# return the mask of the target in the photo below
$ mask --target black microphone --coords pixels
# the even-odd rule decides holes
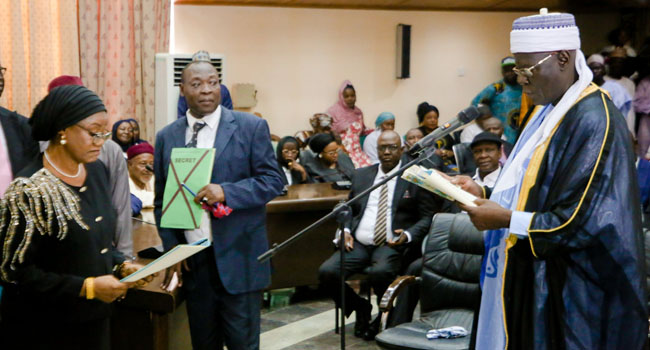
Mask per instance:
[[[464,125],[471,122],[476,119],[481,115],[486,113],[485,106],[479,104],[479,107],[473,106],[468,107],[461,111],[452,121],[448,122],[434,130],[414,144],[408,152],[412,155],[418,153],[423,149],[427,148],[434,144],[439,139],[451,133],[455,130]]]
[[[154,171],[154,170],[151,166],[147,165],[145,165],[146,170],[147,170],[153,173]]]

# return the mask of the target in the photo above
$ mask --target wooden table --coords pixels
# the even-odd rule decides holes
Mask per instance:
[[[338,202],[348,199],[348,191],[334,190],[329,183],[319,183],[288,186],[288,195],[278,197],[267,204],[267,227],[269,244],[280,243],[284,241],[331,211]],[[272,275],[272,282],[268,289],[275,289],[318,284],[318,268],[333,252],[333,246],[332,242],[337,226],[336,222],[332,219],[309,232],[289,246],[275,255],[271,261],[273,270]]]

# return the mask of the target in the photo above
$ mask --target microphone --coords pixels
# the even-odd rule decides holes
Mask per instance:
[[[471,106],[466,108],[460,112],[458,114],[452,121],[448,122],[434,130],[430,133],[421,139],[413,146],[409,152],[413,155],[420,152],[422,150],[431,146],[439,139],[449,134],[460,127],[475,120],[481,115],[486,114],[486,106],[482,105],[477,106]]]
[[[153,173],[154,173],[154,169],[150,166],[149,165],[145,165],[145,169]]]

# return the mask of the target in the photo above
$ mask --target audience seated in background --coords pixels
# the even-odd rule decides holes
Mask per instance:
[[[433,215],[438,209],[431,193],[396,176],[387,183],[351,205],[353,218],[345,228],[343,243],[345,247],[345,278],[369,268],[368,279],[379,300],[388,286],[399,272],[402,265],[410,263],[404,261],[404,254],[412,247],[420,253],[422,239],[427,232]],[[351,198],[380,181],[386,176],[400,168],[402,155],[401,140],[398,134],[393,131],[385,131],[380,136],[377,143],[377,150],[380,156],[380,164],[362,168],[356,171],[349,197]],[[356,311],[355,336],[369,340],[374,339],[379,325],[379,318],[369,324],[372,305],[346,285],[344,311],[347,316]],[[322,287],[326,289],[335,302],[340,306],[340,251],[337,251],[320,266],[319,277]],[[340,233],[334,243],[340,244]]]
[[[383,112],[376,118],[375,125],[376,129],[365,138],[363,145],[363,150],[368,156],[372,164],[378,164],[379,162],[377,150],[377,140],[379,136],[383,131],[390,130],[394,130],[395,126],[395,117],[392,113],[388,112]]]
[[[424,137],[424,135],[420,129],[418,128],[413,128],[409,130],[408,130],[406,134],[404,136],[404,142],[403,151],[406,152],[410,150],[418,141]]]
[[[646,75],[641,75],[641,79],[636,90],[633,103],[634,110],[637,114],[638,124],[638,130],[636,134],[640,149],[639,150],[641,156],[649,157],[650,155],[646,154],[650,148],[650,67],[644,69]]]
[[[603,56],[599,54],[593,54],[587,59],[587,63],[593,74],[593,82],[608,92],[614,104],[624,117],[634,117],[627,114],[631,111],[632,105],[632,96],[628,93],[624,87],[617,82],[612,80],[605,80],[604,78],[606,69],[605,68],[605,60]]]
[[[472,105],[484,104],[488,106],[493,116],[497,118],[504,124],[506,140],[512,143],[516,143],[517,133],[517,128],[516,121],[518,120],[521,107],[522,86],[517,83],[517,77],[513,70],[515,66],[515,59],[512,57],[504,57],[501,62],[501,71],[503,79],[489,85],[480,92],[472,101]]]
[[[631,64],[624,48],[618,47],[613,50],[609,55],[607,63],[607,74],[604,78],[605,81],[611,81],[620,84],[627,92],[631,96],[635,96],[636,86],[633,80],[628,77],[631,75],[630,68]],[[628,127],[631,132],[634,132],[635,111],[632,105],[627,114],[622,115],[626,118]]]
[[[332,118],[332,130],[340,135],[342,144],[356,168],[363,167],[371,164],[367,155],[363,150],[361,144],[361,137],[368,134],[372,131],[365,128],[363,117],[363,113],[356,105],[356,91],[350,81],[345,80],[340,87],[338,97],[338,101],[326,111]]]
[[[331,128],[332,124],[332,117],[325,113],[315,113],[309,120],[312,130],[303,130],[298,132],[293,136],[299,141],[299,146],[302,150],[308,146],[310,137],[316,134],[323,133],[331,134],[337,142],[343,149],[339,135],[334,132]]]
[[[154,179],[153,175],[154,157],[154,147],[145,142],[137,145],[131,146],[127,151],[129,179],[129,185],[131,194],[137,198],[141,203],[140,209],[154,209]],[[153,211],[149,210],[142,213],[144,220],[151,223],[155,222]],[[137,213],[134,209],[134,215],[138,215],[141,213],[138,209]]]
[[[309,145],[312,152],[303,152],[301,156],[303,160],[303,165],[311,179],[315,182],[324,182],[351,181],[354,175],[354,165],[348,156],[340,149],[333,136],[329,134],[317,134],[311,137]]]
[[[419,128],[425,137],[434,130],[438,128],[439,113],[438,108],[426,102],[421,102],[417,108],[417,113],[419,124]],[[444,165],[449,165],[454,163],[453,153],[452,148],[455,142],[451,135],[447,135],[435,143],[437,148],[436,153],[444,162]]]
[[[501,156],[499,161],[502,166],[504,165],[511,152],[514,147],[514,145],[509,142],[505,140],[504,131],[503,125],[499,119],[493,117],[484,121],[483,124],[484,130],[492,133],[499,137],[502,141],[501,150]]]
[[[493,117],[489,111],[486,113],[481,114],[473,123],[471,123],[463,129],[460,135],[460,143],[471,143],[476,135],[480,134],[481,132],[485,131],[483,124],[483,122]]]
[[[126,150],[134,144],[133,139],[133,129],[128,119],[122,119],[124,120],[119,120],[113,124],[112,131],[112,140],[118,144],[122,150],[124,158],[127,158]]]
[[[501,171],[501,165],[498,163],[501,156],[501,150],[502,140],[496,135],[488,131],[484,131],[475,137],[470,146],[472,153],[474,157],[474,161],[477,167],[476,172],[472,179],[481,186],[486,186],[490,188],[494,187]]]
[[[133,138],[133,144],[136,145],[143,143],[147,143],[147,141],[143,139],[140,138],[140,129],[139,124],[136,119],[131,118],[133,119],[128,119],[129,122],[132,128]]]
[[[279,140],[276,151],[276,157],[278,161],[278,165],[281,171],[282,178],[285,185],[302,184],[310,182],[310,180],[306,170],[300,163],[300,152],[298,144],[298,140],[291,136],[287,136]]]

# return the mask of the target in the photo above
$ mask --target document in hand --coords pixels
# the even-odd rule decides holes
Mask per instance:
[[[463,190],[450,182],[442,176],[436,170],[427,169],[418,165],[413,165],[404,171],[401,177],[405,180],[413,183],[444,198],[454,201],[454,200],[472,207],[476,206],[474,202],[476,197],[470,193]]]
[[[194,198],[181,186],[184,184],[196,193],[203,187],[209,183],[212,174],[215,150],[211,148],[173,148],[163,197],[163,205],[161,221],[161,228],[195,229],[200,227],[203,211],[201,205],[194,202]]]
[[[190,244],[184,244],[178,245],[157,259],[148,264],[139,270],[120,280],[120,282],[134,282],[167,268],[197,253],[210,246],[210,241],[206,238]]]

